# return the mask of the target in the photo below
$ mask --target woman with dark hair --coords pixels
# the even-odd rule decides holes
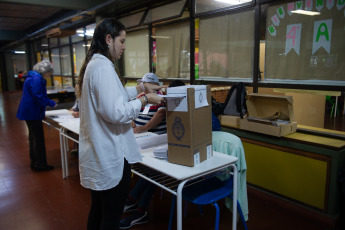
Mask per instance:
[[[105,19],[96,26],[91,45],[81,69],[78,81],[79,89],[77,93],[80,104],[79,165],[80,177],[82,186],[91,190],[91,206],[88,219],[88,230],[97,229],[117,229],[129,189],[131,172],[129,164],[133,164],[142,160],[131,126],[131,121],[137,118],[142,107],[149,103],[154,104],[160,104],[164,99],[153,92],[163,88],[149,83],[143,83],[135,87],[124,88],[115,69],[114,62],[120,58],[125,49],[125,39],[126,35],[125,28],[120,22],[114,19]],[[148,93],[144,96],[135,100],[137,95],[144,91]]]
[[[47,164],[45,144],[44,134],[42,120],[44,119],[46,106],[55,107],[57,103],[47,97],[46,86],[46,82],[45,78],[49,78],[53,72],[53,65],[47,60],[42,61],[33,66],[33,71],[29,71],[24,82],[23,92],[20,104],[16,115],[18,119],[25,120],[29,131],[29,147],[31,164],[30,166],[33,171],[45,171],[54,169],[54,167]]]

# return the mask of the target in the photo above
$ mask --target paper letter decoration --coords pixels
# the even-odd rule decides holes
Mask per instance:
[[[326,6],[330,11],[331,7],[332,9],[334,5],[334,0],[326,0]]]
[[[278,8],[277,11],[279,17],[283,19],[285,16],[285,12],[283,7],[282,6]]]
[[[287,25],[286,37],[285,54],[286,56],[290,51],[293,48],[298,55],[300,54],[300,46],[301,34],[302,24],[301,23],[299,24],[295,24]]]
[[[296,9],[294,10],[302,10],[302,4],[303,6],[302,2],[303,3],[302,1],[297,1],[296,4],[296,8],[295,6]]]
[[[313,1],[311,0],[306,0],[305,3],[305,10],[310,11],[312,10],[313,6]]]
[[[337,6],[338,10],[341,10],[345,5],[345,0],[338,0],[337,2]]]
[[[316,9],[320,12],[323,8],[324,4],[324,0],[316,0]]]
[[[279,17],[275,14],[271,19],[273,23],[275,26],[279,26],[280,22],[280,21]]]
[[[268,27],[268,29],[269,33],[273,36],[276,36],[276,30],[274,26],[272,25]]]
[[[332,26],[332,19],[328,19],[328,20],[315,21],[314,24],[314,30],[313,41],[312,54],[313,54],[321,47],[322,47],[326,50],[329,55],[330,51],[331,42]]]
[[[294,2],[290,3],[288,3],[287,10],[289,15],[291,16],[292,15],[292,11],[294,11]]]

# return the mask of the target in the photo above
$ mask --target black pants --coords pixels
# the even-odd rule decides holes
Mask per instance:
[[[43,127],[42,120],[26,120],[26,122],[29,132],[29,142],[30,154],[31,166],[40,167],[47,165],[46,152],[45,145],[45,141]]]
[[[129,164],[125,158],[124,163],[123,177],[120,182],[117,186],[113,188],[108,190],[98,191],[91,190],[91,197],[92,201],[88,219],[87,230],[115,230],[119,229],[119,224],[124,207],[129,191],[131,176],[131,170]]]

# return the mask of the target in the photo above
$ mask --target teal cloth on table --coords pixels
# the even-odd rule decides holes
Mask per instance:
[[[238,159],[236,166],[238,171],[237,190],[237,195],[243,214],[245,220],[247,221],[249,212],[248,209],[247,186],[246,181],[246,173],[247,169],[244,151],[242,143],[240,138],[230,133],[219,131],[212,131],[212,142],[213,150],[218,152],[237,157]],[[226,198],[225,205],[232,211],[232,199]],[[229,178],[229,173],[218,176],[220,179],[224,180]],[[229,167],[227,170],[231,170]]]

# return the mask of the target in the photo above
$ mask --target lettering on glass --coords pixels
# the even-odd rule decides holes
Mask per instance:
[[[292,3],[288,3],[287,7],[287,11],[290,17],[292,15],[292,11],[294,11],[294,4],[295,4],[293,1]]]
[[[275,26],[279,26],[280,22],[280,20],[276,14],[271,18],[271,19],[273,23]]]
[[[269,33],[273,36],[276,36],[276,30],[274,26],[275,25],[272,25],[268,27],[268,29]]]
[[[287,25],[286,39],[285,50],[285,55],[287,55],[293,48],[298,55],[300,54],[300,47],[301,35],[302,25],[301,23],[299,24],[295,24]]]
[[[313,0],[305,0],[305,10],[310,11],[312,10],[313,6]]]
[[[345,0],[337,0],[337,9],[340,10],[345,6]]]
[[[315,21],[314,24],[313,45],[312,50],[312,54],[313,54],[322,47],[326,50],[329,55],[330,51],[331,42],[332,26],[332,19],[327,19],[329,20],[325,20]]]
[[[277,9],[277,13],[280,19],[281,17],[283,19],[285,16],[285,12],[283,7],[282,6]]]
[[[326,6],[329,10],[333,8],[334,4],[334,0],[326,0]]]
[[[316,0],[315,6],[316,4],[315,8],[319,11],[321,11],[323,9],[324,5],[324,0]]]
[[[296,8],[295,6],[296,10],[302,10],[303,2],[301,1],[297,1],[296,4]]]

